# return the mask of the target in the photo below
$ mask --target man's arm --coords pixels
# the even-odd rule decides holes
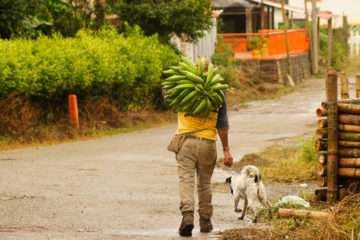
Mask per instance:
[[[233,162],[233,158],[230,152],[228,136],[229,123],[227,114],[227,110],[226,101],[222,107],[219,111],[217,124],[218,134],[220,138],[223,147],[224,157],[224,165],[229,167],[232,166]]]
[[[224,158],[224,165],[229,167],[232,166],[233,162],[233,158],[230,152],[229,146],[228,143],[228,129],[226,128],[221,128],[223,129],[218,129],[218,133],[221,140],[223,146]]]

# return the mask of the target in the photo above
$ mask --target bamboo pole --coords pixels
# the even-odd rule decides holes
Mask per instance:
[[[317,117],[323,117],[327,116],[327,109],[326,109],[322,107],[316,109],[316,113]]]
[[[341,124],[340,125],[339,123],[338,127],[340,131],[345,132],[360,133],[360,126],[358,125]]]
[[[360,76],[359,73],[356,77],[356,98],[360,98]]]
[[[329,218],[329,213],[321,211],[300,210],[296,209],[288,209],[280,208],[278,211],[278,216],[283,218],[300,217],[308,217],[316,219],[324,219],[324,220]]]
[[[360,125],[360,115],[343,114],[339,115],[339,123],[341,124],[356,125]]]
[[[343,100],[338,100],[338,103],[342,103],[353,104],[359,105],[360,103],[360,99],[341,99]],[[322,102],[321,105],[322,106],[325,108],[327,108],[328,103],[325,101],[326,102]]]
[[[339,137],[340,141],[341,140],[349,141],[360,142],[360,133],[356,133],[346,132],[347,133],[340,132]]]
[[[360,148],[360,142],[358,141],[348,141],[340,140],[338,143],[339,146],[342,147],[356,148]],[[323,147],[323,145],[320,145],[320,147]]]
[[[356,178],[360,178],[360,169],[358,168],[339,168],[339,175],[342,177]]]
[[[321,140],[317,140],[315,143],[315,150],[318,151],[326,150],[328,145],[328,142],[326,141]]]
[[[338,111],[339,113],[354,114],[360,114],[360,104],[347,103],[339,102],[338,105]],[[324,102],[320,105],[322,106],[316,110],[316,113],[320,115],[318,116],[322,116],[326,115],[327,104],[328,103]]]
[[[338,170],[338,175],[339,177],[352,178],[360,178],[360,168],[348,167],[340,167]],[[319,171],[318,174],[319,176],[323,178],[327,177],[328,179],[328,173],[327,175],[326,167],[324,167],[322,166]]]
[[[338,164],[337,156],[338,152],[338,147],[337,143],[338,139],[337,132],[337,123],[338,125],[337,116],[337,79],[338,77],[336,71],[329,69],[326,81],[326,93],[328,104],[328,141],[327,172],[328,176],[327,181],[328,190],[327,193],[327,201],[331,203],[337,201],[338,197]]]
[[[327,160],[326,162],[326,156],[324,155],[320,155],[319,158],[319,163],[322,165],[326,165]]]
[[[329,18],[328,23],[328,67],[330,68],[332,65],[332,60],[333,44],[333,31],[332,22],[332,18],[333,17]]]
[[[316,138],[321,139],[327,138],[327,129],[317,129],[315,133]]]
[[[321,177],[321,181],[320,186],[322,187],[326,187],[327,185],[327,177],[325,176],[323,177]]]
[[[342,148],[338,150],[339,156],[342,158],[360,158],[360,149],[354,148]]]
[[[360,158],[340,158],[339,161],[339,166],[342,168],[360,168]]]
[[[316,189],[315,188],[315,193],[317,201],[326,201],[326,195],[327,191],[326,182],[326,177],[322,179],[325,179],[324,187],[323,187]]]
[[[341,99],[349,99],[350,95],[349,97],[349,83],[348,78],[345,72],[341,72],[340,76],[341,86]]]
[[[340,113],[358,114],[360,114],[360,105],[358,104],[354,104],[348,103],[350,104],[344,103],[338,103],[338,109]]]
[[[327,119],[319,119],[317,122],[316,127],[317,125],[317,129],[322,129],[327,127]]]
[[[327,174],[326,165],[322,166],[321,165],[319,172],[318,170],[318,175],[321,177],[327,176]]]

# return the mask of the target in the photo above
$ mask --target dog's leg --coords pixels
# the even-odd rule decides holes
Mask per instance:
[[[238,219],[243,220],[244,219],[248,205],[248,199],[246,195],[245,194],[244,201],[244,207],[243,208],[241,217]]]
[[[257,194],[258,194],[258,198],[260,202],[263,206],[265,208],[268,210],[268,215],[269,219],[273,219],[272,218],[271,202],[267,199],[267,195],[265,189],[265,188],[262,182],[260,182]]]
[[[238,208],[238,206],[240,198],[240,194],[236,194],[236,196],[234,200],[234,211],[237,212],[241,212],[241,209]]]
[[[254,207],[256,208],[253,208],[254,216],[254,218],[252,222],[255,223],[257,223],[258,216],[259,212],[258,208]]]

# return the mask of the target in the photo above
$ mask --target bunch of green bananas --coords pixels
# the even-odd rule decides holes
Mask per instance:
[[[169,70],[164,71],[164,74],[168,75],[168,78],[161,83],[165,91],[165,98],[170,107],[176,112],[185,112],[187,115],[201,117],[207,117],[211,112],[216,111],[221,107],[224,102],[224,90],[228,88],[228,84],[224,84],[224,79],[217,73],[217,69],[211,62],[208,66],[208,70],[206,72],[206,63],[205,59],[200,59],[195,65],[184,57],[177,66],[170,67]]]

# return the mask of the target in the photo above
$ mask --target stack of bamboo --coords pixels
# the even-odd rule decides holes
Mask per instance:
[[[338,175],[341,177],[349,177],[360,178],[360,101],[358,100],[341,101],[337,104],[338,112],[338,126],[337,130],[338,134],[338,139],[337,143],[338,147]],[[320,108],[318,108],[316,112],[319,119],[317,123],[316,138],[316,149],[321,154],[320,163],[325,167],[319,172],[322,177],[326,177],[326,156],[328,148],[327,127],[328,120],[327,117],[327,104],[325,101]]]
[[[348,79],[343,73],[340,77],[341,83],[341,96],[342,100],[337,101],[337,91],[333,90],[327,91],[328,97],[328,102],[323,102],[320,107],[315,111],[318,118],[317,124],[315,148],[320,153],[320,157],[319,161],[322,166],[319,174],[323,179],[323,187],[327,186],[328,181],[327,177],[334,177],[334,173],[328,174],[328,170],[336,168],[337,170],[335,176],[340,179],[360,179],[360,98],[360,75],[357,79],[356,93],[357,99],[349,99],[349,94]],[[335,167],[328,167],[329,161],[329,157],[333,156],[336,155]],[[339,184],[341,181],[337,180],[335,184]],[[333,135],[329,137],[330,133]]]

